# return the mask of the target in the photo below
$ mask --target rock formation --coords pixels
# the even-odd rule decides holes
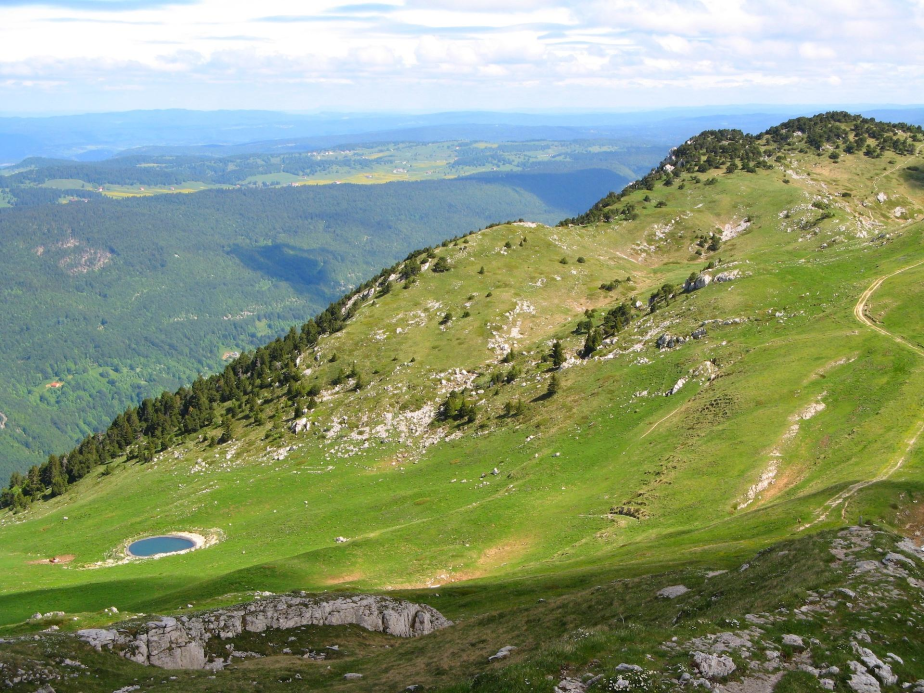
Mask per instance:
[[[389,598],[365,595],[325,599],[286,595],[261,599],[234,607],[209,611],[195,616],[178,618],[164,617],[137,625],[128,622],[118,629],[90,629],[78,631],[77,637],[100,651],[104,647],[136,662],[168,669],[219,669],[226,663],[221,659],[210,661],[205,645],[211,638],[230,639],[244,632],[260,633],[270,629],[289,629],[309,625],[358,625],[366,629],[401,637],[417,637],[447,627],[453,624],[432,607]]]

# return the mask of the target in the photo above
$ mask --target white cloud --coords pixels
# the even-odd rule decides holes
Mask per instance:
[[[115,95],[132,89],[130,107],[162,106],[166,93],[171,105],[282,108],[357,108],[370,93],[378,95],[375,107],[445,108],[456,98],[469,107],[550,106],[648,106],[671,90],[677,103],[826,100],[905,101],[924,90],[924,0],[709,0],[387,0],[391,8],[365,3],[350,10],[350,0],[271,0],[262,4],[237,0],[207,0],[168,7],[154,5],[116,12],[66,7],[67,0],[56,5],[0,6],[0,100],[33,109],[40,103],[116,104]]]

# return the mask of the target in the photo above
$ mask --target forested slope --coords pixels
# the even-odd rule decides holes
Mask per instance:
[[[349,288],[414,248],[512,216],[551,221],[561,217],[562,209],[545,203],[535,194],[502,182],[460,180],[363,186],[317,186],[293,188],[226,190],[113,201],[80,191],[69,204],[55,204],[62,191],[20,187],[16,192],[36,198],[31,206],[0,209],[0,270],[2,274],[0,331],[0,410],[7,419],[0,433],[0,478],[71,446],[79,438],[102,427],[125,406],[222,367],[223,355],[261,344],[310,316]]]

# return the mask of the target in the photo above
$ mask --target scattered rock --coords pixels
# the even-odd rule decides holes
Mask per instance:
[[[640,672],[644,670],[641,666],[630,664],[625,663],[621,663],[614,669],[617,671],[631,671]]]
[[[800,649],[804,649],[805,645],[802,638],[800,636],[793,634],[784,634],[782,637],[782,643],[787,646]]]
[[[346,673],[343,678],[346,680],[358,680],[363,678],[363,675],[359,673]]]

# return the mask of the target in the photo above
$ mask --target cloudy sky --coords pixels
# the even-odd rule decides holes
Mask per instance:
[[[280,109],[284,110],[629,109],[726,104],[903,104],[924,102],[924,0],[386,0],[354,4],[327,0],[0,0],[0,113],[70,112],[168,107]]]

